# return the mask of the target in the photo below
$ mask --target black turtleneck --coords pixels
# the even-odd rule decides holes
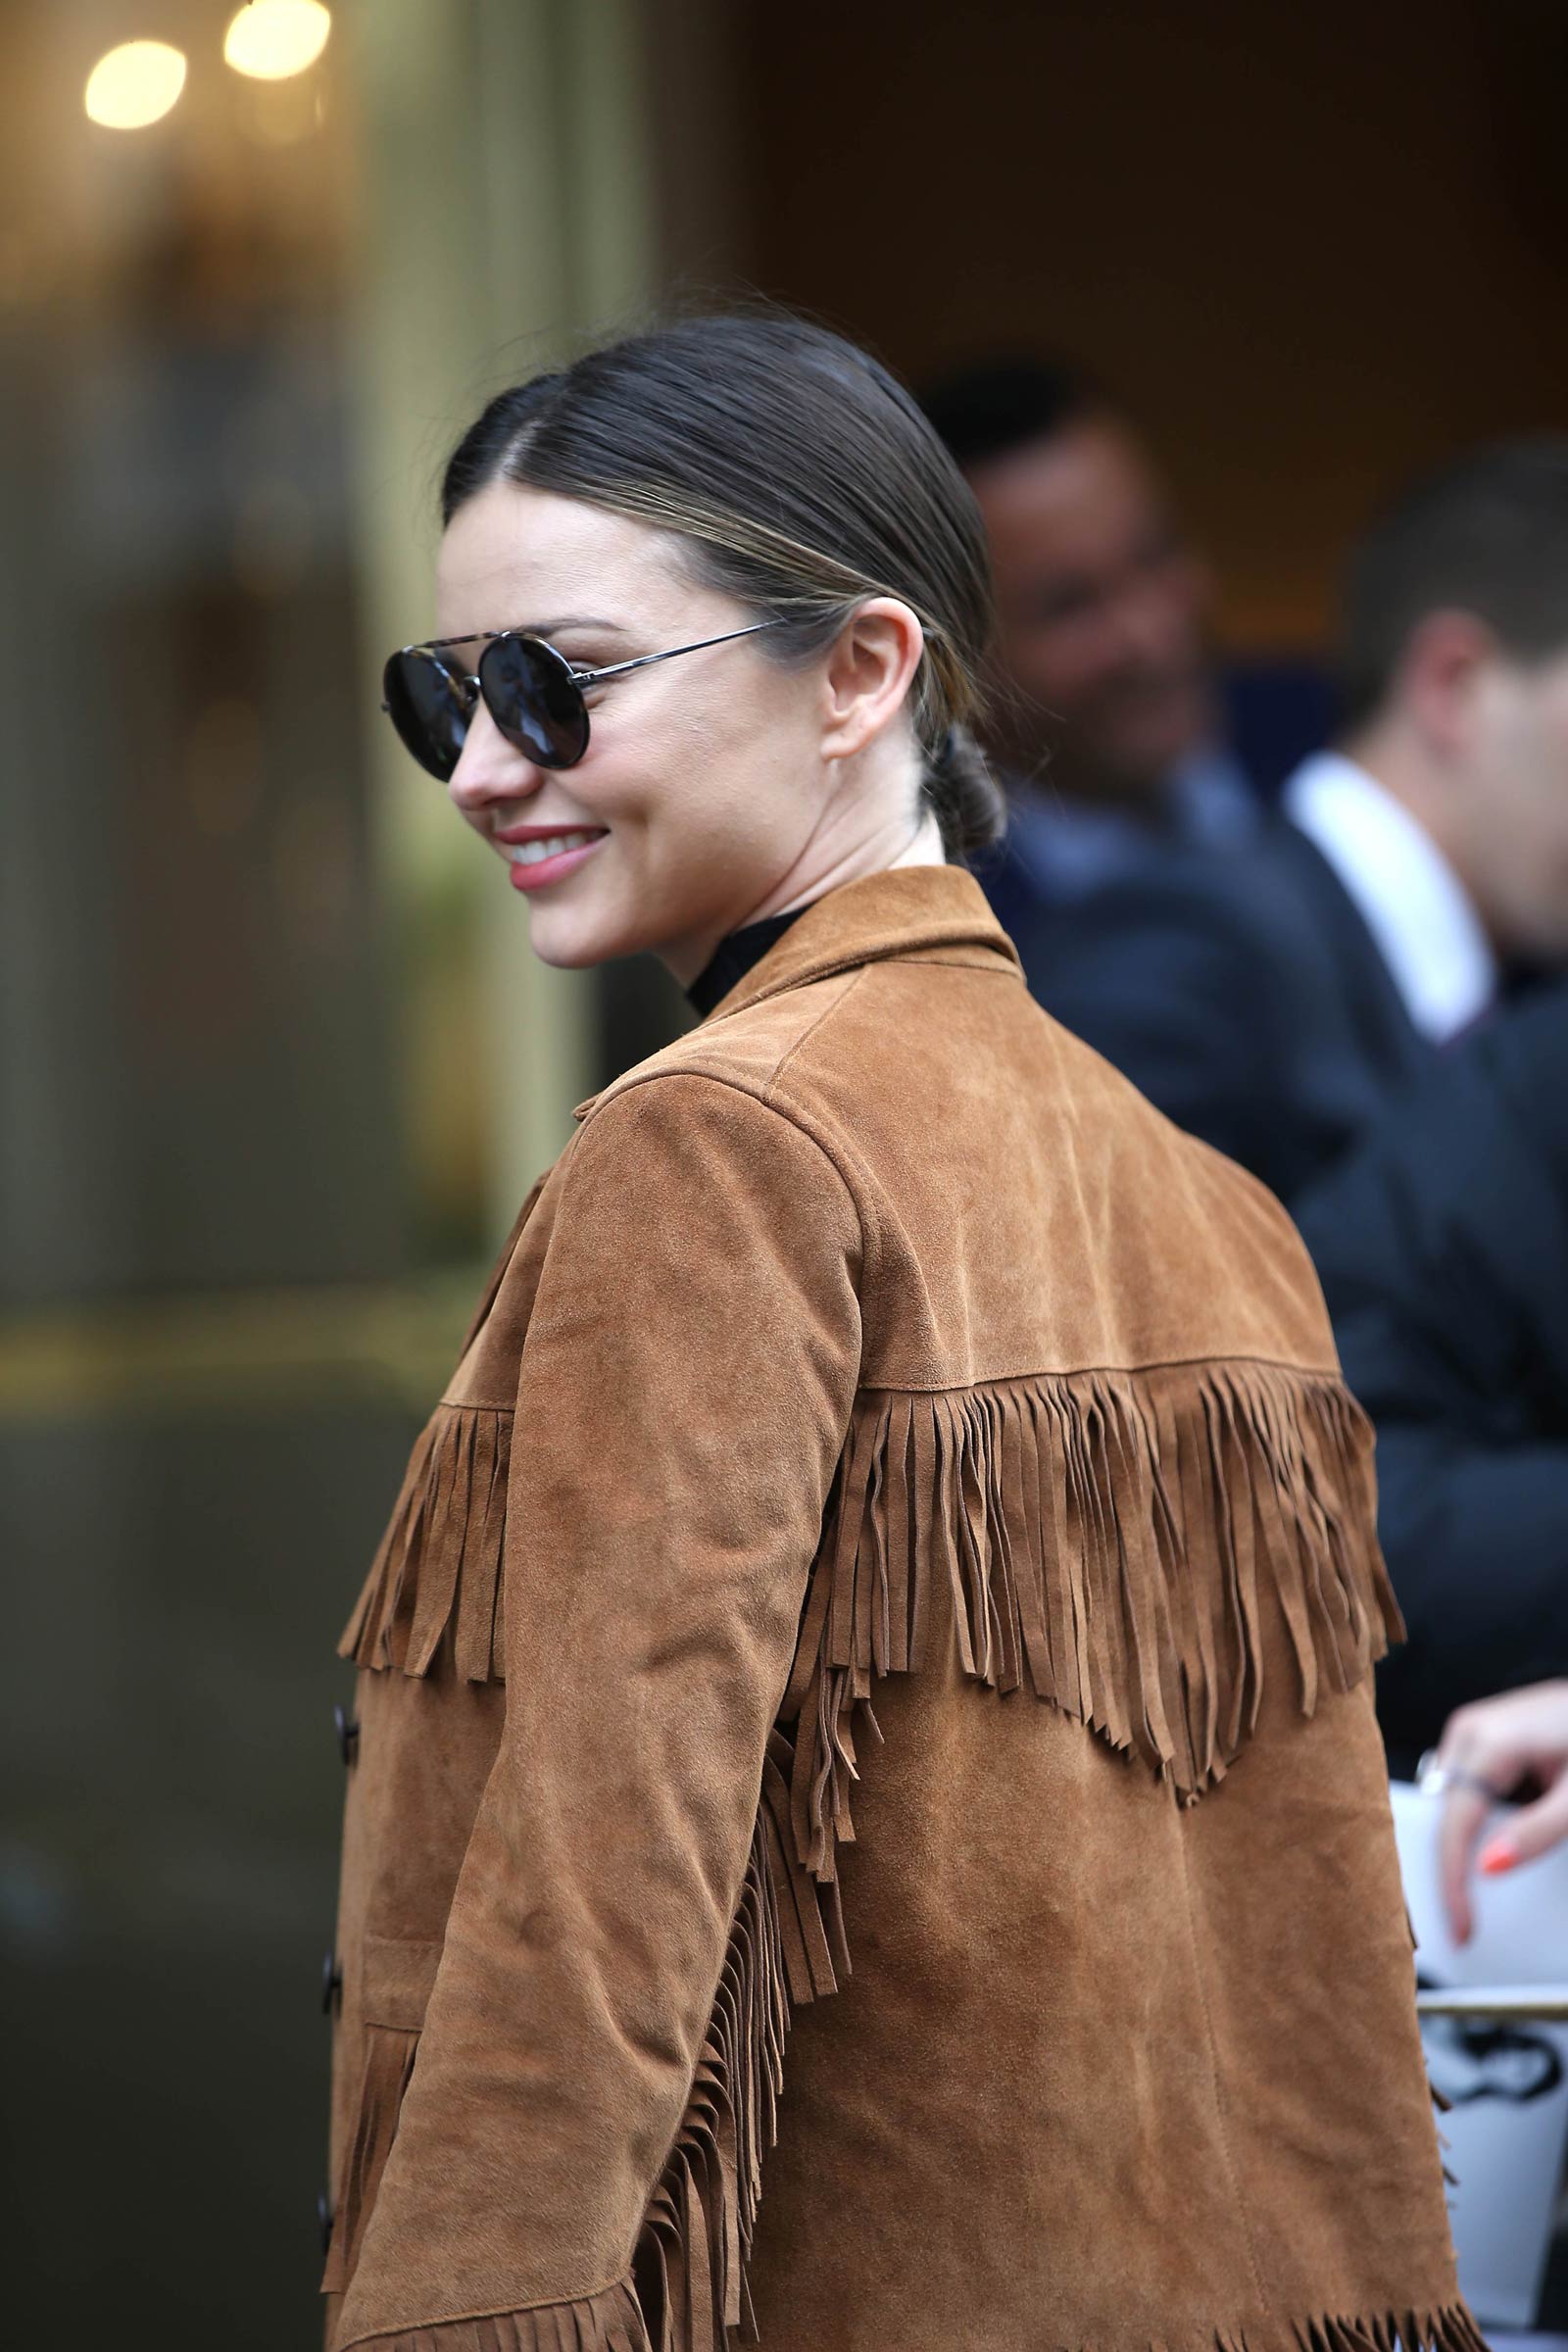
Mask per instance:
[[[746,925],[722,939],[709,963],[684,992],[700,1017],[704,1019],[787,930],[807,908],[803,907]]]

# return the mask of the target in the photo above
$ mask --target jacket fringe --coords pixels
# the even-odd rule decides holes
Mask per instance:
[[[587,2299],[536,2307],[515,2313],[445,2321],[423,2328],[362,2339],[341,2352],[671,2352],[671,2346],[696,2341],[704,2352],[723,2352],[728,2340],[726,2329],[686,2339],[652,2333],[632,2283],[619,2282]],[[1124,2352],[1488,2352],[1488,2346],[1463,2300],[1422,2312],[1391,2311],[1360,2317],[1328,2315],[1243,2331],[1217,2329],[1193,2340],[1167,2335],[1141,2347],[1129,2340]],[[1106,2352],[1104,2347],[1080,2347],[1078,2352]]]
[[[634,2269],[656,2352],[723,2352],[730,2328],[758,2333],[745,2274],[760,2200],[762,2157],[776,2139],[777,2102],[783,2086],[783,2055],[792,2007],[835,1991],[849,1966],[835,1887],[822,1889],[794,1857],[791,1829],[789,1741],[775,1731],[766,1757],[752,1849],[710,2024],[680,2130],[645,2214]]]
[[[941,1393],[861,1392],[840,1466],[781,1716],[798,1725],[792,1817],[798,1852],[821,1881],[834,1878],[836,1845],[853,1838],[849,1786],[858,1776],[853,1715],[877,1735],[869,1700],[875,1678],[923,1664],[934,1584],[949,1586],[963,1673],[1004,1694],[1022,1687],[1147,1762],[1185,1803],[1216,1784],[1247,1742],[1260,1706],[1265,1586],[1290,1627],[1302,1713],[1311,1715],[1325,1690],[1349,1690],[1403,1630],[1375,1538],[1370,1425],[1337,1376],[1233,1359],[1136,1371],[1051,1375]]]
[[[1294,2326],[1295,2342],[1299,2352],[1470,2352],[1490,2351],[1465,2302],[1461,2300],[1424,2312],[1393,2311],[1356,2318],[1324,2314]],[[1218,2336],[1218,2342],[1242,2352],[1270,2352],[1262,2337],[1251,2330],[1240,2336]]]
[[[358,2259],[361,2237],[374,2199],[395,2133],[417,2044],[417,2033],[368,2026],[366,2058],[355,2120],[321,2281],[323,2293],[344,2290]]]
[[[633,2284],[621,2280],[588,2297],[510,2313],[444,2320],[424,2327],[354,2340],[358,2352],[654,2352]]]
[[[851,1718],[858,1708],[874,1736],[868,1702],[874,1678],[922,1664],[934,1579],[950,1586],[963,1672],[1004,1693],[1022,1685],[1152,1765],[1185,1801],[1221,1780],[1254,1724],[1260,1692],[1259,1603],[1265,1581],[1286,1614],[1296,1653],[1303,1713],[1313,1713],[1323,1687],[1349,1690],[1403,1630],[1374,1538],[1370,1427],[1338,1376],[1235,1360],[1132,1371],[1043,1375],[951,1392],[862,1391],[857,1399],[808,1592],[783,1720],[814,1719],[817,1736],[797,1742],[796,1838],[819,1876],[831,1877],[833,1846],[852,1836],[848,1789],[858,1771]],[[512,1424],[510,1411],[442,1402],[420,1436],[339,1651],[366,1667],[424,1676],[447,1651],[464,1680],[504,1680],[503,1537]],[[1188,1552],[1215,1561],[1217,1576],[1187,1575]]]
[[[460,1678],[472,1681],[504,1680],[504,1601],[501,1566],[513,1417],[510,1411],[442,1402],[416,1443],[397,1501],[337,1652],[371,1670],[398,1669],[411,1676],[426,1676],[448,1643]]]

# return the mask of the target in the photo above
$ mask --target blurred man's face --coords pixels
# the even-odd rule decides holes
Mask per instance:
[[[1217,715],[1204,639],[1207,595],[1203,568],[1179,535],[1160,485],[1135,438],[1109,416],[1091,416],[1051,436],[983,463],[969,475],[989,535],[998,594],[1000,665],[1021,708],[999,710],[998,740],[1004,755],[1028,772],[1048,754],[1059,788],[1123,802],[1154,799],[1177,762],[1212,739]]]
[[[1465,880],[1495,944],[1504,956],[1553,965],[1568,962],[1568,649],[1544,662],[1521,664],[1499,657],[1487,663],[1477,684],[1465,797],[1469,817],[1462,854]]]

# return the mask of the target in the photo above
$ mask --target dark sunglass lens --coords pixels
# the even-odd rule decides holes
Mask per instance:
[[[487,647],[478,669],[487,704],[504,737],[538,764],[556,768],[569,766],[581,758],[588,742],[589,720],[583,698],[564,660],[540,641],[518,636],[503,636]]]
[[[421,652],[400,652],[389,659],[383,677],[383,694],[392,722],[405,745],[427,771],[444,782],[450,779],[461,754],[468,723],[468,709],[448,672],[434,657]]]

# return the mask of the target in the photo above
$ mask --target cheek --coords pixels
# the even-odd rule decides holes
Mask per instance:
[[[1536,900],[1544,890],[1559,897],[1568,883],[1568,711],[1535,710],[1512,712],[1512,723],[1495,733],[1476,799],[1482,833],[1474,848],[1478,858],[1521,905]]]
[[[1568,709],[1554,705],[1522,712],[1505,743],[1498,762],[1500,797],[1516,827],[1536,838],[1568,834]]]
[[[698,732],[648,712],[628,701],[617,706],[611,692],[597,707],[590,706],[590,737],[586,755],[573,768],[562,772],[561,784],[576,808],[614,829],[627,844],[653,823],[681,810],[691,800],[690,786],[708,763],[709,754]]]
[[[795,845],[796,829],[807,822],[807,796],[793,762],[781,756],[780,746],[737,741],[727,732],[694,735],[685,756],[646,813],[646,857],[661,869],[742,880],[752,874],[770,884],[780,861]]]
[[[808,747],[786,711],[769,710],[765,694],[717,699],[691,694],[662,698],[662,709],[632,708],[606,715],[578,771],[572,797],[618,834],[619,865],[634,865],[642,876],[678,869],[687,877],[731,872],[775,858],[809,820]]]

